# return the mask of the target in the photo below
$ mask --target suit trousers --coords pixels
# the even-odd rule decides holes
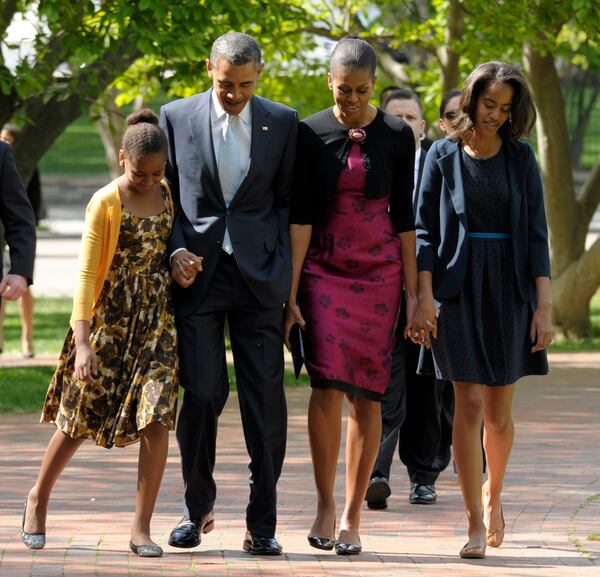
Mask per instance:
[[[451,456],[452,423],[454,408],[454,394],[451,382],[436,379],[434,375],[420,375],[416,374],[421,347],[404,338],[402,333],[406,323],[405,304],[403,300],[395,337],[390,384],[382,399],[382,434],[380,448],[374,468],[372,476],[383,476],[389,479],[392,461],[398,442],[400,459],[406,465],[411,483],[432,485],[448,464]]]
[[[180,447],[187,513],[195,521],[213,509],[217,492],[213,475],[215,460],[218,419],[228,398],[229,388],[224,340],[225,323],[228,323],[243,430],[250,461],[250,494],[246,514],[247,529],[257,536],[274,537],[276,524],[276,484],[280,475],[286,448],[287,410],[283,381],[283,306],[268,309],[260,304],[249,289],[241,275],[234,257],[222,251],[209,287],[196,311],[189,316],[177,318],[180,353],[180,379],[185,392],[177,426],[177,439]]]

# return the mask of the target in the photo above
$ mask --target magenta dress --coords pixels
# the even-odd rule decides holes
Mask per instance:
[[[311,242],[303,267],[298,294],[298,301],[307,324],[305,332],[306,364],[313,388],[333,388],[379,401],[389,383],[391,367],[391,355],[400,303],[402,275],[401,241],[393,226],[389,211],[389,197],[369,198],[365,196],[365,170],[359,144],[354,143],[338,182],[337,193],[326,207],[322,224],[314,224]]]

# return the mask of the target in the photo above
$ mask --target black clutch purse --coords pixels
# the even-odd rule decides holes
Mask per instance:
[[[304,339],[303,332],[299,324],[295,323],[290,330],[289,338],[293,363],[295,378],[298,379],[303,365],[305,361]]]

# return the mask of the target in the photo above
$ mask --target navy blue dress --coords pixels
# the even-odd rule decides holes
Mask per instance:
[[[548,368],[546,350],[531,354],[530,327],[533,313],[532,304],[523,300],[517,286],[511,238],[469,238],[468,266],[463,286],[457,297],[440,302],[438,322],[438,339],[432,339],[433,360],[437,378],[499,386],[513,383],[522,376],[547,374]],[[487,159],[474,159],[461,150],[461,166],[469,233],[510,233],[510,192],[507,175],[504,145],[494,157]]]

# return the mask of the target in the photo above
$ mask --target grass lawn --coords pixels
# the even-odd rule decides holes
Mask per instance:
[[[41,411],[42,406],[48,386],[55,370],[54,366],[6,368],[0,369],[0,413],[33,413]],[[285,371],[284,382],[286,388],[301,386],[309,386],[309,378],[303,373],[297,381],[291,371]],[[236,381],[233,366],[228,367],[231,390],[236,390]],[[180,388],[180,399],[184,390]]]
[[[29,367],[25,368],[1,368],[0,373],[0,413],[15,412],[36,412],[40,410],[47,387],[54,371],[54,367]],[[57,355],[61,349],[68,326],[71,309],[71,299],[55,299],[41,298],[36,300],[34,340],[35,353]],[[574,342],[559,342],[551,345],[550,352],[600,351],[600,290],[593,299],[591,308],[592,330],[591,338]],[[18,354],[20,350],[20,324],[17,307],[14,302],[9,302],[6,310],[4,351],[10,354]],[[285,387],[308,386],[310,381],[305,373],[297,381],[290,371],[285,372]],[[235,389],[236,383],[233,367],[229,366],[229,375],[232,388]]]
[[[34,349],[37,354],[58,354],[61,350],[68,327],[71,310],[71,300],[66,298],[38,298],[35,302],[34,341]],[[554,343],[549,350],[555,352],[600,351],[600,289],[592,299],[591,308],[592,334],[590,338],[577,341],[567,341]],[[20,329],[20,320],[16,303],[12,302],[7,302],[4,326],[4,352],[10,354],[17,354],[21,352]]]
[[[39,167],[42,175],[83,175],[88,176],[103,175],[108,178],[109,172],[102,142],[99,134],[93,122],[84,114],[69,126],[46,153],[40,162]]]
[[[68,327],[71,310],[71,300],[66,298],[38,298],[35,302],[34,341],[34,349],[37,354],[58,354],[61,350]],[[553,352],[600,351],[600,290],[598,290],[591,303],[592,334],[590,338],[577,341],[556,342],[548,349]],[[4,326],[4,352],[10,354],[17,354],[21,352],[20,329],[20,322],[17,305],[13,302],[7,302],[6,315]]]
[[[29,413],[41,411],[42,406],[49,383],[54,372],[54,367],[29,367],[25,368],[3,368],[0,372],[0,413]]]
[[[69,325],[72,303],[71,299],[63,298],[36,298],[34,308],[34,351],[38,354],[58,354],[62,347]],[[4,353],[17,354],[21,353],[21,326],[17,303],[6,301],[6,314],[4,324],[4,340],[3,349]]]

